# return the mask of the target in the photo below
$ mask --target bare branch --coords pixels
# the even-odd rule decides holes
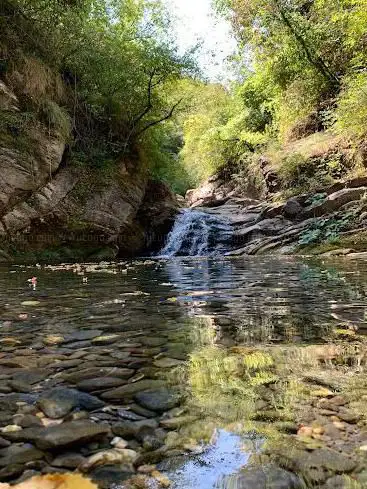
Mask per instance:
[[[136,116],[132,122],[131,126],[132,128],[131,133],[133,132],[135,127],[142,119],[152,108],[152,91],[155,85],[154,86],[153,80],[156,73],[156,69],[154,68],[150,74],[147,91],[147,104],[146,106],[141,113]]]
[[[181,98],[178,102],[174,104],[170,110],[166,115],[159,119],[151,122],[149,123],[139,131],[136,135],[136,137],[140,136],[143,133],[151,127],[152,127],[172,117],[173,114],[175,110],[179,105],[182,102],[183,98]]]

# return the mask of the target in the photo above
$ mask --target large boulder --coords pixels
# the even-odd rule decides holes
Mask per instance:
[[[361,199],[362,196],[367,193],[367,185],[362,187],[358,187],[344,188],[333,193],[327,196],[324,201],[321,202],[316,205],[310,206],[304,210],[303,215],[305,217],[318,217],[328,213],[334,212],[347,203]]]

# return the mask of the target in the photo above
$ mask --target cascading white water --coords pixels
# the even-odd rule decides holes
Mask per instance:
[[[209,213],[201,211],[189,209],[184,209],[179,214],[176,219],[173,229],[169,234],[165,245],[158,255],[165,257],[180,256],[206,256],[222,254],[226,251],[232,235],[232,231],[230,223],[225,219]]]

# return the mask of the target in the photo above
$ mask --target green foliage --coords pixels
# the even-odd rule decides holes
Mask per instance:
[[[354,221],[356,216],[354,212],[346,212],[341,215],[337,215],[327,218],[322,218],[314,220],[301,235],[298,242],[300,246],[318,243],[325,241],[332,242],[338,239],[341,232],[349,228]]]
[[[339,101],[335,116],[336,120],[335,127],[341,134],[345,134],[350,138],[359,140],[366,136],[367,132],[367,73],[359,73],[345,79],[344,87],[339,97]]]
[[[248,85],[234,85],[230,91],[219,85],[196,82],[186,82],[182,89],[189,95],[189,100],[185,108],[178,116],[177,121],[183,128],[183,141],[184,145],[180,155],[182,163],[196,185],[226,165],[248,160],[246,156],[262,146],[268,141],[269,137],[266,132],[267,124],[270,119],[270,112],[264,92],[258,80],[249,77]]]
[[[325,201],[327,197],[327,194],[325,193],[317,193],[313,195],[305,201],[305,204],[311,207],[317,206]]]
[[[307,191],[316,191],[321,187],[331,184],[335,179],[339,179],[345,176],[350,169],[350,162],[346,160],[345,155],[337,150],[331,153],[326,153],[316,157],[310,157],[298,152],[293,152],[282,158],[278,166],[277,171],[282,181],[284,189],[288,189],[293,194],[298,192]]]
[[[173,191],[184,196],[187,189],[195,185],[192,177],[184,166],[179,156],[182,145],[182,136],[173,122],[171,122],[162,126],[158,126],[152,129],[146,136],[142,146],[142,151],[147,164],[151,170],[152,176],[159,180],[163,181],[170,185]]]
[[[219,13],[231,21],[240,45],[240,55],[236,58],[242,78],[229,91],[225,106],[231,108],[226,113],[225,125],[211,119],[212,131],[205,138],[208,142],[205,148],[212,148],[212,154],[204,151],[199,163],[215,170],[223,164],[251,160],[246,154],[263,150],[269,144],[274,146],[275,142],[285,145],[320,131],[331,130],[359,142],[365,137],[367,124],[367,90],[365,70],[367,55],[363,32],[367,29],[366,0],[316,0],[312,2],[273,0],[215,0],[215,4]],[[284,187],[290,191],[315,189],[345,176],[350,168],[336,149],[334,153],[320,151],[312,157],[291,151],[283,158],[279,168]],[[195,140],[196,135],[202,140],[203,129],[210,124],[194,120],[190,125],[189,141]],[[251,54],[251,71],[242,60],[249,58]],[[219,98],[215,113],[221,113],[221,102]]]
[[[4,0],[1,6],[0,31],[0,57],[2,61],[1,69],[6,82],[13,88],[19,97],[22,111],[36,112],[40,120],[50,130],[59,132],[66,137],[73,131],[74,140],[70,142],[72,161],[99,168],[122,158],[136,154],[141,147],[152,143],[151,153],[155,151],[161,165],[167,165],[166,172],[172,180],[177,178],[168,167],[175,162],[162,156],[168,136],[164,131],[156,131],[154,138],[149,136],[150,131],[170,118],[181,102],[179,93],[169,97],[166,87],[175,83],[184,75],[197,73],[192,53],[179,54],[171,35],[170,20],[167,11],[160,0],[87,0],[65,3],[58,0]]]
[[[35,112],[49,130],[60,132],[66,138],[72,133],[74,141],[69,141],[72,159],[75,164],[102,168],[139,153],[143,155],[153,175],[169,183],[176,192],[183,193],[226,165],[238,168],[238,180],[244,187],[249,185],[261,191],[259,154],[276,145],[288,145],[311,134],[326,130],[333,131],[359,143],[366,137],[367,117],[367,53],[365,39],[367,25],[366,0],[316,0],[309,2],[298,0],[215,0],[216,9],[232,22],[239,44],[239,53],[235,60],[238,78],[230,87],[199,81],[192,51],[181,55],[172,36],[171,21],[163,0],[83,0],[76,2],[63,2],[59,0],[2,0],[0,23],[0,75],[20,96],[23,113]],[[339,151],[320,153],[309,157],[296,149],[280,157],[279,172],[286,192],[314,189],[345,176],[350,169]],[[314,231],[312,240],[319,239]]]

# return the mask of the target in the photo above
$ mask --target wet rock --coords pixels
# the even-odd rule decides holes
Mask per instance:
[[[22,429],[20,426],[16,425],[8,425],[1,428],[1,431],[5,437],[11,439],[12,434],[16,433],[22,430]]]
[[[41,459],[44,457],[44,453],[32,445],[28,444],[17,445],[13,444],[7,448],[1,449],[0,452],[0,467],[5,467],[12,464],[24,464],[28,462]]]
[[[111,354],[110,356],[119,360],[125,360],[129,358],[130,354],[130,352],[126,351],[119,351],[115,352],[111,352]],[[118,346],[120,345],[115,345]]]
[[[166,451],[165,447],[163,447],[156,450],[143,453],[140,454],[135,462],[135,466],[137,467],[141,465],[148,465],[155,464],[159,463],[164,459]]]
[[[120,449],[123,449],[127,447],[129,443],[125,440],[123,438],[119,437],[115,436],[110,443],[113,447]]]
[[[283,208],[283,212],[285,216],[290,218],[294,218],[298,216],[302,213],[303,209],[303,208],[297,200],[296,198],[290,198],[285,204]]]
[[[141,338],[141,343],[146,346],[161,346],[168,342],[166,338],[158,337],[143,337],[145,338]]]
[[[224,486],[229,487],[233,485],[237,489],[303,489],[305,484],[295,475],[281,468],[270,466],[264,466],[262,467],[250,467],[238,475],[229,476],[224,478],[225,480]]]
[[[137,404],[132,404],[128,407],[130,407],[130,410],[137,414],[142,416],[145,418],[152,418],[156,416],[156,413],[153,411],[146,409],[141,406]]]
[[[0,393],[3,394],[7,394],[12,392],[12,390],[11,388],[7,382],[3,383],[0,383]]]
[[[145,379],[140,381],[122,386],[104,393],[100,396],[104,399],[111,400],[122,400],[126,398],[134,396],[136,393],[150,389],[159,388],[163,386],[165,382],[158,380],[149,379]]]
[[[68,422],[58,425],[45,428],[31,427],[12,434],[6,434],[8,438],[10,436],[13,441],[29,441],[42,450],[47,450],[67,448],[76,445],[81,445],[100,438],[109,433],[109,427],[101,424],[96,424],[90,421],[79,421]]]
[[[70,373],[62,374],[63,379],[68,382],[74,383],[76,384],[85,380],[98,378],[103,377],[110,377],[126,379],[130,377],[134,374],[134,370],[129,368],[119,368],[115,366],[113,368],[109,367],[95,367],[83,369],[78,369],[77,371]]]
[[[107,465],[98,467],[87,475],[96,483],[100,489],[109,489],[115,486],[119,487],[121,484],[132,476],[134,472],[127,470],[127,466],[111,465]]]
[[[117,377],[98,377],[100,378],[88,379],[84,380],[78,383],[77,386],[78,389],[89,392],[94,391],[107,390],[115,387],[119,387],[127,382],[125,380]]]
[[[61,418],[67,415],[74,408],[84,409],[88,411],[98,409],[104,406],[103,402],[94,396],[80,392],[75,389],[70,389],[61,387],[57,387],[45,393],[43,393],[37,403],[38,406],[47,417],[55,419]]]
[[[74,452],[67,452],[58,456],[52,461],[51,465],[55,467],[61,467],[71,469],[76,469],[80,465],[86,462],[86,458],[82,455],[78,453]]]
[[[41,420],[36,416],[30,415],[20,415],[16,418],[15,416],[14,418],[14,422],[19,426],[23,428],[27,428],[33,426],[43,426]]]
[[[142,416],[130,410],[124,409],[118,409],[116,413],[120,418],[132,421],[140,421],[144,419],[144,416]],[[153,416],[155,416],[155,413],[153,413]]]
[[[76,331],[66,336],[64,340],[65,343],[70,343],[76,341],[84,341],[91,340],[101,335],[102,331],[103,330],[79,330],[81,331]]]
[[[7,440],[1,437],[0,438],[0,449],[5,448],[11,445],[11,443]]]
[[[158,367],[159,368],[169,368],[181,365],[183,364],[183,362],[179,360],[173,358],[165,357],[161,357],[153,362],[154,366]]]
[[[16,373],[12,375],[12,380],[26,384],[32,385],[42,381],[43,380],[50,374],[47,370],[39,369],[32,369],[30,370],[24,370]]]
[[[16,381],[17,380],[13,380],[9,382],[9,385],[12,391],[23,393],[26,393],[31,392],[32,388],[29,384],[25,384],[24,382]]]
[[[99,336],[93,339],[92,342],[93,345],[107,345],[115,342],[121,337],[118,335],[113,334],[111,335],[107,335]]]
[[[142,429],[136,436],[137,438],[141,443],[144,449],[145,450],[149,451],[158,449],[164,445],[164,440],[162,440],[159,436],[155,436],[154,430],[146,429]]]
[[[173,408],[180,403],[180,397],[177,392],[163,387],[156,390],[152,390],[144,392],[138,392],[134,397],[135,401],[137,402],[145,408],[151,410],[158,412],[163,412]]]
[[[24,464],[10,464],[2,468],[0,468],[0,479],[1,481],[5,481],[13,479],[19,476],[23,473],[24,468]]]
[[[76,411],[71,413],[64,418],[64,421],[74,421],[78,420],[89,419],[89,412],[85,411]],[[59,421],[58,419],[57,421]]]
[[[121,466],[123,465],[127,467],[127,471],[133,471],[132,465],[137,458],[138,454],[134,450],[126,449],[118,449],[115,448],[99,452],[89,457],[84,463],[79,466],[79,470],[83,472],[88,472],[93,468],[97,466],[104,465],[114,465],[116,464]]]
[[[285,466],[293,471],[303,474],[307,478],[313,481],[317,482],[325,480],[328,474],[333,475],[343,473],[348,473],[354,470],[357,465],[356,461],[343,454],[328,448],[317,448],[309,452],[300,449],[294,444],[291,450],[287,447],[279,447],[271,452],[270,455],[275,458],[278,464]]]
[[[137,468],[137,472],[145,474],[148,474],[156,470],[156,466],[154,465],[142,465]]]
[[[55,369],[62,370],[72,368],[80,365],[80,360],[78,359],[73,360],[57,361],[56,362],[49,365],[49,366],[51,369]],[[46,366],[49,363],[45,363]],[[41,366],[40,361],[39,364]]]
[[[36,470],[31,469],[29,470],[25,470],[21,476],[14,482],[17,484],[19,484],[28,480],[35,476],[39,476],[40,474],[41,473]]]
[[[112,428],[113,433],[124,438],[128,438],[136,436],[142,430],[147,428],[152,429],[157,429],[158,425],[157,421],[153,419],[147,419],[145,420],[132,422],[127,420],[121,421],[113,425]]]
[[[289,434],[293,434],[297,433],[298,429],[298,425],[296,423],[284,421],[282,421],[274,423],[274,426],[279,432]]]
[[[173,430],[178,428],[184,425],[189,424],[197,420],[199,418],[196,416],[187,415],[185,416],[180,416],[167,419],[161,420],[160,424],[166,428],[173,429]]]

